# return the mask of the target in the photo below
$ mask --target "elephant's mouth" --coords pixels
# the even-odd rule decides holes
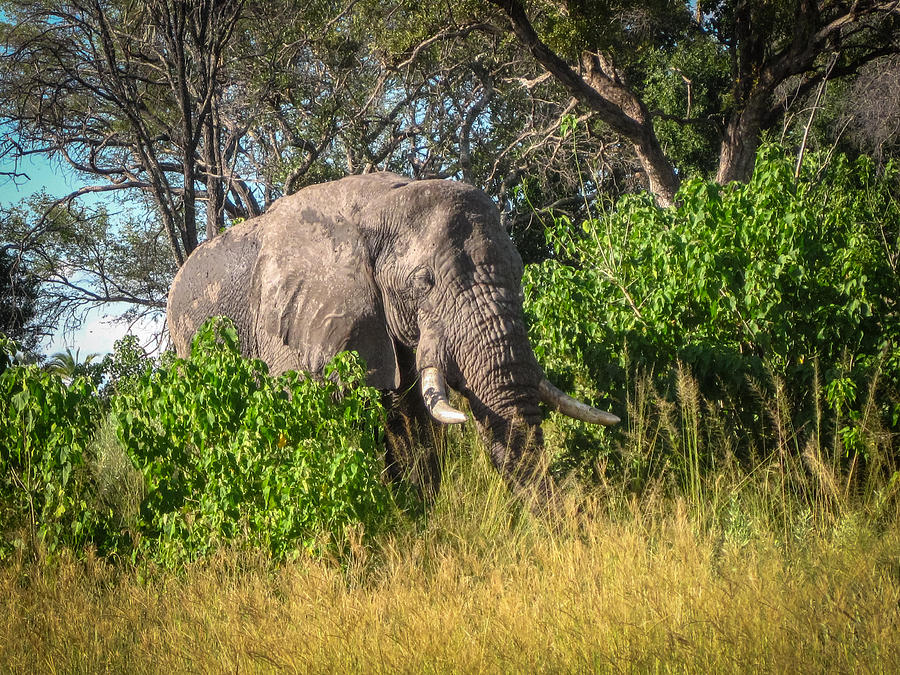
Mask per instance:
[[[421,392],[426,406],[431,416],[438,422],[444,424],[458,424],[466,421],[467,415],[451,405],[447,394],[446,379],[441,371],[435,367],[426,367],[420,371]],[[549,382],[546,377],[542,377],[538,389],[540,400],[552,408],[572,418],[589,423],[607,426],[616,424],[621,420],[616,415],[597,409],[566,394]]]

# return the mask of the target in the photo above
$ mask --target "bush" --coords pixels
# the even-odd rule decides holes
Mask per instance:
[[[62,546],[80,547],[90,542],[107,547],[106,515],[93,507],[89,477],[85,465],[85,452],[101,414],[101,407],[92,382],[85,378],[76,378],[67,386],[59,376],[44,371],[34,365],[17,365],[14,357],[16,345],[5,339],[0,345],[0,363],[4,364],[0,377],[0,557],[4,557],[15,549],[27,549],[33,552],[54,550]]]
[[[144,350],[140,345],[137,337],[129,334],[115,341],[113,352],[105,356],[100,364],[99,369],[105,380],[101,389],[101,394],[107,399],[117,392],[125,392],[137,382],[141,376],[154,367],[154,361]]]
[[[658,208],[646,194],[624,197],[610,214],[584,222],[577,234],[564,217],[547,234],[558,258],[526,268],[527,309],[535,351],[552,376],[581,394],[611,397],[624,413],[628,380],[640,372],[654,373],[656,385],[669,398],[674,394],[673,363],[683,362],[700,383],[702,394],[734,412],[747,432],[743,449],[760,444],[758,394],[770,387],[774,376],[796,384],[801,392],[821,375],[834,417],[860,418],[863,398],[851,395],[875,382],[879,415],[896,432],[900,413],[900,339],[898,247],[900,208],[897,197],[898,167],[890,166],[879,176],[869,160],[809,156],[799,180],[794,179],[792,161],[772,146],[762,149],[751,182],[724,186],[695,178],[684,182],[673,208]]]
[[[143,374],[133,386],[113,399],[112,412],[117,424],[119,440],[143,475],[147,491],[139,520],[143,551],[163,564],[174,565],[225,546],[263,546],[277,561],[301,547],[315,553],[341,545],[360,525],[368,535],[385,527],[394,512],[388,487],[380,480],[381,465],[377,442],[383,414],[378,392],[364,385],[364,369],[355,354],[339,354],[326,368],[324,381],[304,379],[293,371],[273,378],[262,361],[241,358],[234,326],[224,320],[208,322],[196,335],[190,360],[174,359],[168,366]]]
[[[360,534],[372,535],[390,523],[396,512],[388,487],[382,481],[378,441],[384,415],[378,392],[364,385],[365,369],[354,354],[340,354],[327,366],[324,381],[305,379],[294,372],[271,378],[263,362],[240,357],[235,329],[225,321],[209,322],[197,333],[191,359],[168,358],[155,368],[133,341],[123,341],[107,360],[106,396],[101,396],[90,378],[77,377],[67,385],[60,376],[15,362],[16,345],[5,338],[0,343],[0,558],[19,548],[40,552],[70,547],[78,551],[91,544],[102,553],[116,552],[173,566],[224,547],[265,547],[277,561],[303,548],[315,554],[334,550]]]

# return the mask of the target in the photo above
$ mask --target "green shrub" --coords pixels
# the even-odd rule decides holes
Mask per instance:
[[[15,344],[5,340],[0,346],[0,363],[5,364],[0,376],[0,558],[17,548],[35,551],[51,551],[63,546],[80,547],[91,541],[104,547],[107,543],[106,515],[95,509],[92,501],[89,477],[85,469],[84,452],[92,437],[101,413],[101,406],[93,384],[86,378],[76,378],[67,386],[59,376],[44,371],[34,365],[17,365],[14,360]]]
[[[9,367],[14,365],[16,352],[18,348],[17,343],[0,332],[0,373],[4,372]]]
[[[658,208],[647,195],[626,196],[609,214],[584,222],[577,232],[564,217],[547,234],[558,258],[526,268],[526,307],[536,354],[553,377],[582,395],[611,398],[624,414],[629,379],[639,372],[652,372],[662,396],[674,396],[673,364],[681,361],[700,382],[702,394],[733,412],[746,432],[743,447],[766,444],[760,433],[759,389],[770,390],[774,375],[798,386],[800,394],[821,374],[834,417],[860,418],[862,401],[840,393],[875,385],[879,416],[896,432],[900,413],[900,318],[896,301],[900,296],[900,204],[897,199],[898,167],[890,166],[880,176],[870,161],[810,155],[798,180],[793,177],[793,161],[771,145],[762,149],[751,182],[724,186],[697,179],[684,181],[673,208]]]
[[[100,393],[107,398],[118,392],[123,392],[135,385],[139,378],[154,366],[154,361],[140,345],[137,337],[129,334],[115,341],[113,352],[106,355],[100,364],[99,368],[105,379]]]
[[[113,399],[112,412],[118,424],[118,438],[144,476],[147,493],[141,508],[140,527],[143,551],[163,564],[174,565],[224,546],[263,546],[278,560],[300,547],[316,553],[342,543],[360,524],[369,535],[383,528],[394,514],[389,489],[380,479],[381,465],[377,444],[383,413],[377,391],[364,385],[364,369],[354,354],[339,354],[326,368],[324,381],[304,379],[293,371],[273,378],[262,361],[241,358],[235,329],[225,320],[207,322],[195,338],[190,360],[174,359],[170,364],[140,377],[136,384]]]

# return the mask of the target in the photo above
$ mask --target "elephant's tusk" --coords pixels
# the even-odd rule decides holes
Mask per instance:
[[[621,421],[618,416],[592,407],[567,395],[556,387],[544,377],[539,386],[539,393],[542,401],[565,415],[585,422],[607,426],[616,424]]]
[[[428,411],[435,420],[443,424],[456,424],[465,422],[467,417],[464,413],[452,407],[448,399],[445,379],[442,373],[435,367],[427,367],[422,369],[420,374],[421,392]]]

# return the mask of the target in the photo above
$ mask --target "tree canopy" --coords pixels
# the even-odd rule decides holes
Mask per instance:
[[[879,154],[883,162],[898,152],[896,81],[900,81],[900,6],[897,2],[812,0],[698,2],[606,0],[312,0],[301,7],[283,0],[37,0],[0,2],[0,122],[9,177],[20,158],[38,156],[65,166],[85,183],[77,191],[24,205],[14,237],[4,235],[3,256],[27,260],[50,293],[55,318],[113,300],[129,301],[135,312],[160,310],[171,275],[197,245],[238,221],[257,215],[282,194],[349,173],[388,169],[414,177],[450,177],[477,185],[498,200],[504,223],[528,261],[550,256],[540,218],[548,212],[576,216],[627,193],[649,190],[661,205],[671,204],[679,184],[687,177],[715,177],[720,183],[749,180],[761,139],[771,134],[798,148],[829,144]]]

